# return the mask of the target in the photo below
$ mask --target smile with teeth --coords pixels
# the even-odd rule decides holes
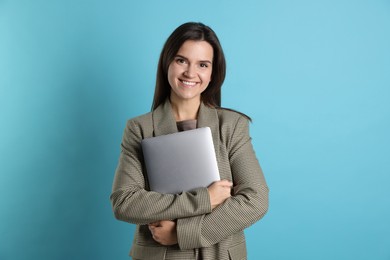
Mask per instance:
[[[198,83],[196,82],[186,81],[184,80],[180,80],[184,85],[188,87],[192,87],[196,85]]]

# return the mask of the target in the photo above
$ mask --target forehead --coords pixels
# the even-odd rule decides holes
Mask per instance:
[[[206,41],[200,41],[186,40],[182,45],[176,54],[182,56],[188,59],[199,60],[207,60],[212,61],[213,57],[213,47]]]

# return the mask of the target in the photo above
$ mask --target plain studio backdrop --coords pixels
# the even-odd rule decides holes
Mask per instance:
[[[254,146],[270,188],[270,206],[268,214],[260,221],[246,230],[249,259],[353,260],[390,260],[390,0],[325,0],[210,1],[38,0],[0,0],[0,260],[39,259],[127,259],[135,226],[114,219],[109,199],[114,174],[120,151],[120,142],[127,119],[150,111],[159,54],[166,39],[177,26],[187,21],[200,21],[212,27],[220,38],[227,60],[227,76],[223,89],[223,106],[239,110],[252,116],[251,134]]]

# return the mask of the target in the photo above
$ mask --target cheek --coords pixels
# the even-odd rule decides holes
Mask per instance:
[[[208,87],[211,81],[211,73],[207,73],[207,74],[202,75],[202,79],[203,91]]]
[[[207,85],[211,80],[212,72],[211,71],[206,73],[203,75],[203,81],[206,82],[207,82]]]
[[[174,63],[170,63],[172,64],[168,67],[168,71],[167,74],[168,78],[173,78],[177,77],[183,73],[183,69],[179,66]]]

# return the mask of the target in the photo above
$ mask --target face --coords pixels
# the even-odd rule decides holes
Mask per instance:
[[[173,60],[169,66],[168,71],[168,80],[172,90],[171,93],[171,101],[200,101],[200,95],[207,87],[211,79],[213,55],[213,48],[207,41],[195,41],[189,40],[184,42]]]

